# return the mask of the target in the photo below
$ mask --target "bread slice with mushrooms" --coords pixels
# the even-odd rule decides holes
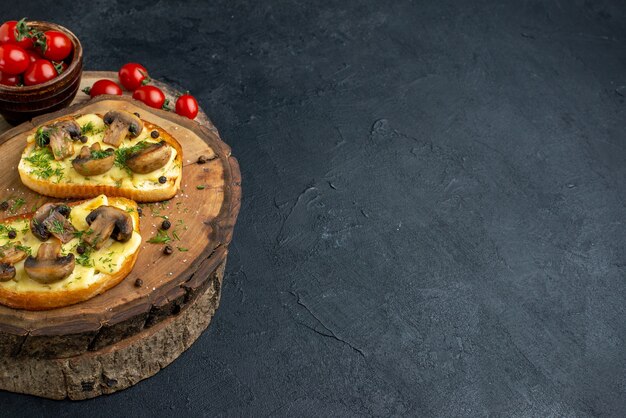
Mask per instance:
[[[140,202],[155,202],[173,198],[180,186],[182,175],[182,147],[167,131],[128,112],[116,110],[101,115],[93,114],[64,117],[39,127],[26,135],[26,146],[22,154],[18,167],[21,180],[29,188],[43,195],[60,198],[86,198],[103,194],[128,198]]]
[[[43,205],[34,213],[16,216],[0,221],[0,303],[14,308],[30,310],[45,310],[66,306],[87,300],[117,285],[131,272],[138,255],[141,242],[137,204],[129,199],[101,195],[89,200],[67,204],[51,203]]]

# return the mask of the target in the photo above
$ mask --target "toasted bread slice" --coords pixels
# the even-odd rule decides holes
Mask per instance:
[[[37,132],[33,131],[27,138],[27,143],[20,160],[18,169],[21,180],[25,186],[43,195],[60,198],[82,198],[93,197],[103,194],[113,197],[123,197],[140,202],[155,202],[172,198],[179,188],[182,176],[182,162],[183,154],[181,145],[167,132],[155,125],[143,120],[143,129],[135,139],[129,135],[123,139],[119,147],[115,148],[115,164],[109,170],[102,174],[87,176],[82,175],[73,167],[72,162],[79,154],[82,147],[98,143],[103,150],[112,147],[102,141],[108,127],[104,123],[102,115],[89,114],[75,117],[60,118],[56,121],[75,120],[81,128],[83,136],[87,138],[86,142],[75,140],[71,145],[70,156],[62,160],[55,160],[49,146],[40,147],[36,142]],[[133,173],[124,163],[124,152],[140,144],[153,144],[163,141],[173,150],[165,166],[144,174]],[[156,139],[150,134],[154,131],[158,132]],[[45,125],[51,125],[54,121]]]
[[[72,208],[68,219],[78,232],[76,237],[62,245],[62,254],[74,254],[75,260],[74,270],[67,278],[48,284],[42,284],[28,276],[24,268],[24,259],[14,264],[16,272],[14,279],[0,283],[0,303],[17,309],[36,310],[45,310],[62,307],[84,301],[104,292],[120,283],[132,270],[138,255],[141,243],[141,237],[139,233],[139,218],[136,202],[125,198],[115,197],[108,198],[102,195],[90,200],[67,204]],[[80,243],[80,231],[89,231],[89,226],[85,220],[86,216],[94,209],[103,205],[115,206],[127,212],[132,218],[134,230],[129,241],[122,243],[109,238],[101,249],[79,253],[77,249]],[[13,217],[0,221],[0,246],[10,242],[21,242],[21,247],[35,256],[42,242],[32,234],[29,225],[33,213]],[[16,237],[12,240],[8,238],[10,231],[15,231]]]

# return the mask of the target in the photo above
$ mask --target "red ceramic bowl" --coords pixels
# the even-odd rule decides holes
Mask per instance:
[[[0,113],[10,124],[17,124],[31,119],[36,116],[58,110],[69,105],[77,93],[81,79],[83,64],[83,53],[81,44],[77,37],[69,30],[57,24],[47,22],[31,21],[28,25],[41,31],[54,30],[65,33],[71,40],[73,44],[73,52],[65,61],[68,65],[67,69],[58,76],[53,79],[38,85],[21,87],[0,85]]]

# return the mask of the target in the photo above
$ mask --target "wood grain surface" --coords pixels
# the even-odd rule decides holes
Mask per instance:
[[[55,358],[62,356],[73,356],[89,350],[97,350],[115,343],[180,312],[199,294],[206,289],[208,278],[225,259],[240,204],[240,175],[236,160],[230,156],[230,148],[222,142],[213,126],[203,113],[199,117],[200,124],[166,111],[152,109],[126,97],[102,96],[87,102],[79,95],[77,105],[8,130],[0,138],[0,163],[10,169],[0,178],[1,196],[9,201],[9,208],[1,217],[31,211],[49,199],[40,196],[22,186],[16,168],[27,135],[38,126],[47,121],[66,114],[96,113],[104,114],[108,109],[115,108],[140,113],[142,118],[162,127],[176,138],[183,147],[183,179],[180,192],[170,201],[142,206],[141,231],[143,241],[135,268],[122,283],[101,295],[80,304],[43,312],[22,311],[0,306],[0,354],[4,355]],[[165,215],[173,223],[169,233],[174,253],[168,256],[163,254],[163,245],[146,243],[157,231]],[[115,75],[110,73],[87,73],[83,83],[89,85],[96,79]],[[199,155],[209,159],[205,164],[196,164]],[[139,278],[144,282],[140,288],[134,284]]]
[[[209,324],[219,304],[221,286],[225,266],[223,263],[211,277],[209,286],[203,291],[192,305],[178,316],[171,317],[129,338],[99,350],[68,358],[46,359],[31,357],[4,357],[0,359],[0,389],[54,399],[62,399],[83,400],[118,391],[129,387],[155,374],[172,362],[196,340]]]

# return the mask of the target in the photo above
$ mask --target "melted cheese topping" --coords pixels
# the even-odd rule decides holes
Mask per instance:
[[[49,284],[42,284],[30,278],[24,270],[24,260],[15,264],[16,272],[15,278],[6,282],[0,282],[0,287],[16,292],[25,292],[34,291],[38,292],[72,290],[86,288],[104,277],[119,271],[125,260],[132,256],[138,249],[141,243],[141,235],[137,232],[138,226],[133,217],[134,231],[129,241],[124,243],[117,242],[109,238],[101,249],[92,251],[88,257],[80,256],[76,251],[80,239],[75,238],[62,246],[62,254],[74,253],[76,259],[75,268],[72,274],[63,280]],[[36,256],[38,249],[42,242],[31,233],[29,226],[30,219],[23,219],[8,223],[3,223],[4,227],[17,230],[17,237],[13,240],[9,240],[6,231],[0,235],[0,246],[10,241],[14,242],[21,241],[21,246],[30,247],[32,255]],[[86,216],[97,207],[109,204],[106,196],[102,195],[78,205],[72,207],[69,220],[78,231],[86,231],[89,227],[85,220]],[[129,212],[136,210],[135,206],[116,202],[112,205]],[[79,265],[79,260],[83,263]]]
[[[58,184],[104,185],[130,189],[152,190],[169,187],[167,182],[163,184],[159,183],[158,178],[164,176],[170,179],[180,176],[181,167],[175,160],[178,152],[172,147],[171,157],[167,164],[151,173],[143,174],[133,173],[115,164],[109,171],[100,175],[86,177],[78,173],[72,166],[72,161],[79,153],[82,146],[90,146],[96,142],[100,143],[101,149],[116,148],[102,142],[106,127],[101,117],[95,114],[87,114],[77,118],[76,121],[82,128],[91,123],[92,130],[84,135],[88,138],[87,143],[75,142],[73,155],[61,161],[49,161],[49,168],[43,174],[41,168],[26,159],[37,154],[38,148],[35,142],[35,132],[27,137],[27,145],[22,155],[18,168],[20,172],[27,173],[36,179],[45,179]],[[150,135],[150,131],[145,126],[137,138],[131,138],[127,135],[121,143],[119,148],[131,147],[142,141],[149,143],[158,143],[160,139],[153,139]]]

